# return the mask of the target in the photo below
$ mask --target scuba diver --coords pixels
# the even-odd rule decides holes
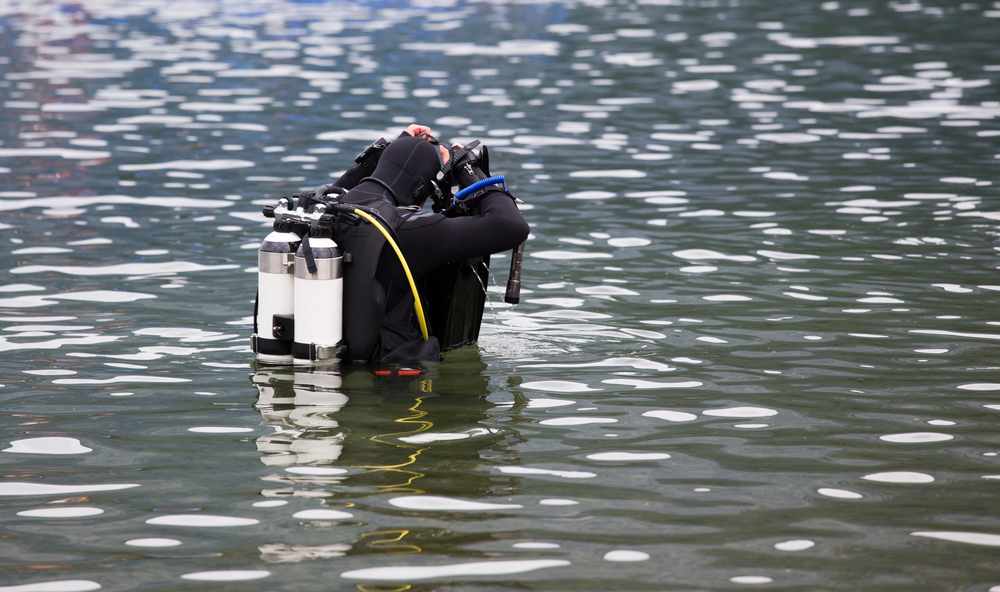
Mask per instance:
[[[299,317],[294,339],[295,363],[325,358],[310,340],[298,338],[312,324],[321,322],[323,303],[299,304],[305,293],[299,287],[301,258],[311,274],[317,273],[314,260],[323,257],[340,258],[335,273],[342,274],[342,333],[337,326],[338,358],[352,364],[382,364],[440,360],[441,350],[476,340],[484,301],[486,271],[472,270],[479,293],[478,315],[459,320],[461,338],[448,337],[444,345],[427,330],[423,307],[432,309],[431,324],[442,332],[454,333],[446,321],[450,310],[468,294],[439,284],[469,278],[469,261],[477,259],[485,270],[490,254],[513,249],[519,282],[521,249],[530,229],[500,177],[490,177],[488,152],[485,145],[477,156],[474,150],[480,142],[444,147],[431,134],[428,126],[411,125],[390,143],[382,139],[369,146],[336,182],[298,195],[298,222],[312,223],[310,227],[300,224],[296,234],[302,241],[278,250],[295,252],[295,311]],[[274,332],[257,333],[255,312],[255,332],[252,343],[259,360],[267,362],[266,355],[279,354],[280,329],[279,314],[275,314]],[[295,221],[280,228],[281,212],[292,218],[290,205],[283,210],[270,209],[277,231],[294,232]],[[264,288],[264,256],[269,237],[261,247],[260,286]],[[427,302],[422,302],[416,285],[422,279]],[[428,198],[434,201],[433,212],[421,210]],[[443,308],[440,302],[445,295],[450,302]],[[270,321],[269,309],[260,316]],[[287,267],[272,273],[290,273]],[[320,215],[330,211],[338,212],[333,216]]]

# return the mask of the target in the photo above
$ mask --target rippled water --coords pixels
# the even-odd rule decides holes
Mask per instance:
[[[1000,590],[998,490],[1000,479],[997,277],[1000,3],[693,1],[287,2],[0,1],[0,357],[3,430],[0,446],[0,591],[160,590],[725,590],[750,587],[796,590]],[[480,345],[456,350],[418,379],[251,366],[248,348],[257,246],[267,228],[259,206],[334,178],[366,144],[416,120],[450,141],[484,138],[534,229],[526,251],[522,304],[510,309],[494,290]],[[494,257],[497,285],[503,286],[507,257]]]

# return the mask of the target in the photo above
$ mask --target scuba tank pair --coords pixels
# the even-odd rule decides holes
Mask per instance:
[[[310,214],[301,209],[292,210],[289,198],[281,198],[276,206],[265,206],[264,215],[275,219],[273,230],[264,240],[259,248],[258,271],[258,293],[251,347],[260,362],[270,364],[310,364],[336,358],[342,338],[343,255],[332,237],[329,220],[321,203]]]

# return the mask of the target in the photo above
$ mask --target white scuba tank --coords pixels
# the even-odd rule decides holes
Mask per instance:
[[[301,237],[293,232],[272,231],[264,240],[259,248],[258,269],[258,301],[255,321],[257,332],[252,339],[252,348],[259,362],[269,364],[293,364],[292,342],[281,337],[282,326],[274,322],[274,315],[294,315],[294,255],[300,245]]]
[[[332,239],[323,237],[309,237],[309,243],[316,268],[314,273],[309,273],[304,245],[300,245],[294,260],[294,308],[296,320],[292,350],[295,364],[309,364],[337,358],[343,330],[343,268],[341,251]]]

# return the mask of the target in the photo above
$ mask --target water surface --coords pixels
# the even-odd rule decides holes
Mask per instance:
[[[0,591],[163,590],[907,590],[1000,591],[1000,517],[994,507],[1000,479],[997,271],[999,5],[995,3],[686,1],[482,2],[20,2],[0,2],[0,386],[4,427],[0,441]],[[493,257],[496,278],[480,344],[452,352],[417,379],[323,369],[257,368],[249,351],[257,245],[268,229],[259,207],[337,176],[365,145],[417,121],[447,141],[484,140],[531,223],[521,305],[502,304],[508,256]]]

